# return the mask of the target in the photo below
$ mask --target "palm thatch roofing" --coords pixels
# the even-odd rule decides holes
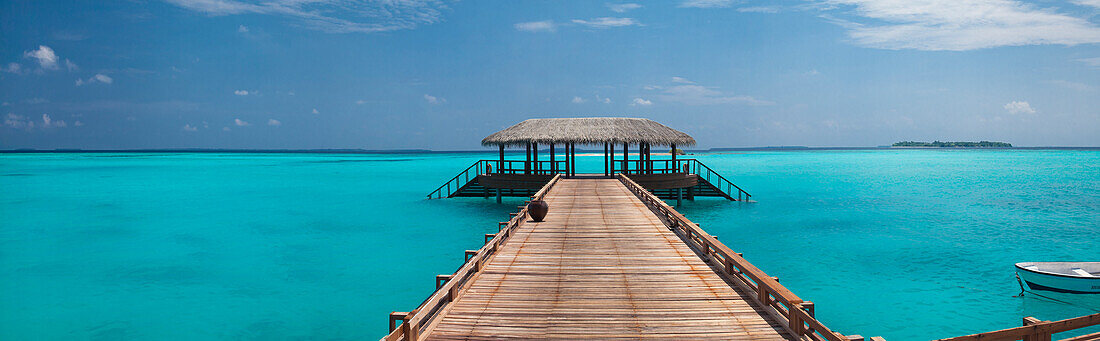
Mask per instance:
[[[687,134],[651,120],[642,118],[595,117],[591,118],[565,118],[529,119],[490,135],[482,140],[482,146],[517,146],[529,143],[549,144],[554,143],[595,144],[610,143],[617,144],[626,143],[630,144],[647,143],[651,145],[670,145],[687,146],[696,145],[696,140]]]

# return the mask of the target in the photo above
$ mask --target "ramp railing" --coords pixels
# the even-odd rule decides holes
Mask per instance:
[[[687,243],[702,253],[705,260],[723,269],[720,275],[725,275],[733,279],[744,289],[756,294],[752,298],[760,305],[767,308],[777,317],[788,322],[787,327],[798,339],[806,338],[817,341],[847,341],[863,339],[856,335],[847,336],[832,331],[814,317],[814,303],[803,300],[779,283],[777,279],[768,275],[743,258],[741,254],[733,251],[666,203],[621,173],[615,176],[675,232],[681,233]]]
[[[415,309],[409,312],[392,312],[389,317],[390,333],[381,339],[387,341],[406,340],[410,341],[419,339],[420,334],[424,327],[431,323],[433,319],[441,315],[450,303],[462,295],[465,286],[511,235],[513,235],[515,230],[528,219],[528,209],[525,204],[509,221],[499,223],[499,231],[495,234],[487,234],[485,244],[476,251],[467,251],[465,263],[451,275],[441,275],[436,277],[436,291]],[[555,176],[530,199],[540,201],[561,178],[560,174]]]

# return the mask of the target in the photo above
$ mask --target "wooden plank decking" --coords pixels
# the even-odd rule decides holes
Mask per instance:
[[[544,197],[551,209],[543,223],[528,222],[518,229],[481,268],[454,302],[448,305],[424,330],[427,339],[441,340],[558,338],[563,339],[600,338],[636,339],[640,338],[747,339],[791,339],[784,325],[753,300],[751,294],[727,283],[672,231],[634,194],[617,179],[561,179]]]

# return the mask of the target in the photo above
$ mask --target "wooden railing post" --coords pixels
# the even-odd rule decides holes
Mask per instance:
[[[418,310],[413,310],[403,317],[401,326],[403,334],[405,335],[405,340],[417,340],[418,336],[419,328],[412,325],[411,320]]]
[[[436,288],[437,290],[441,288],[447,282],[452,278],[452,275],[437,275],[436,278]]]
[[[405,317],[410,313],[406,312],[391,312],[389,316],[389,331],[392,332],[397,329],[397,321],[403,321]]]
[[[1033,334],[1029,335],[1023,337],[1022,341],[1051,341],[1052,333],[1039,331],[1037,329]],[[1024,317],[1022,320],[1024,326],[1028,326],[1040,324],[1045,323],[1045,321],[1042,321],[1034,317]]]

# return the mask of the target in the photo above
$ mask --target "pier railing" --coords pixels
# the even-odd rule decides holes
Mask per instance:
[[[1023,326],[1008,329],[937,340],[938,341],[1010,341],[1015,340],[1038,341],[1050,341],[1053,334],[1091,326],[1100,325],[1100,313],[1057,321],[1042,321],[1032,317],[1024,317]],[[1100,340],[1100,333],[1094,333],[1065,339],[1061,341],[1077,341]]]
[[[749,193],[733,183],[697,159],[669,159],[665,160],[616,160],[612,162],[616,167],[615,172],[626,174],[654,174],[687,173],[695,174],[708,182],[731,198],[735,197],[740,201],[748,201],[752,197]]]
[[[485,173],[486,160],[478,160],[470,166],[427,195],[427,199],[448,197],[453,193],[471,181],[471,174],[475,180],[477,175]]]
[[[427,196],[428,199],[449,197],[479,175],[488,173],[513,174],[550,175],[564,173],[565,165],[566,161],[561,160],[549,161],[538,161],[486,160],[482,159],[477,161],[431,192]]]
[[[750,194],[697,159],[679,159],[675,160],[616,160],[612,162],[616,167],[615,172],[627,174],[652,174],[691,173],[706,181],[731,199],[735,198],[740,201],[747,201],[751,199]],[[483,159],[477,161],[431,192],[427,195],[428,199],[449,197],[458,191],[479,175],[488,173],[505,174],[555,175],[564,173],[568,163],[564,160],[546,161],[499,160]],[[628,167],[625,171],[617,167]]]
[[[817,341],[847,341],[863,339],[857,335],[847,336],[832,331],[815,318],[813,302],[804,301],[780,284],[776,278],[768,275],[744,259],[740,253],[736,253],[660,199],[621,173],[615,176],[669,226],[673,231],[681,233],[687,242],[705,256],[705,260],[714,264],[721,268],[723,273],[733,279],[744,288],[755,294],[752,298],[762,306],[768,308],[776,317],[788,322],[787,327],[799,339],[806,338]]]
[[[472,278],[497,251],[501,246],[528,217],[528,209],[525,204],[508,222],[499,222],[499,233],[485,235],[486,243],[476,251],[467,251],[465,263],[451,275],[441,275],[436,277],[436,291],[415,309],[410,312],[391,312],[390,317],[390,333],[381,339],[386,341],[407,340],[407,341],[418,340],[420,334],[426,326],[448,309],[448,305],[462,295],[465,286]],[[535,200],[541,200],[562,176],[557,174],[530,199]]]

